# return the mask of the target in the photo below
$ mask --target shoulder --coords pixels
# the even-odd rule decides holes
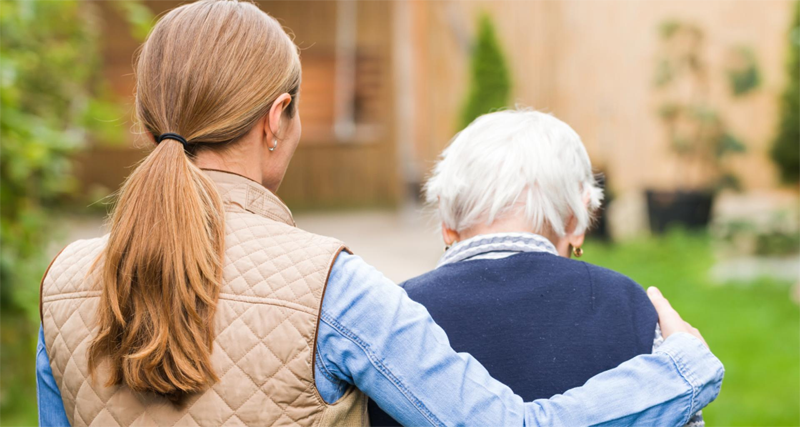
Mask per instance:
[[[410,293],[421,291],[429,286],[450,281],[470,281],[481,275],[491,272],[506,275],[510,274],[515,275],[522,271],[533,276],[548,277],[547,281],[556,285],[568,282],[593,288],[594,297],[613,296],[617,298],[626,296],[636,301],[649,301],[642,286],[624,274],[602,267],[581,261],[543,253],[527,253],[497,260],[485,260],[467,261],[438,268],[411,279],[400,285]]]
[[[42,306],[44,298],[61,293],[85,291],[90,289],[91,281],[82,280],[87,276],[95,262],[101,255],[108,239],[108,234],[98,238],[79,240],[68,245],[59,252],[50,263],[43,275],[40,284],[40,317],[42,312]]]
[[[360,311],[366,313],[372,310],[382,311],[388,305],[395,304],[404,299],[406,294],[402,289],[359,256],[342,250],[338,255],[331,269],[323,299],[323,315],[328,314],[333,319],[339,319],[345,316],[353,316]]]
[[[583,262],[572,260],[551,254],[539,252],[532,252],[519,254],[502,258],[468,260],[442,266],[411,279],[401,284],[406,290],[426,287],[428,285],[447,281],[470,282],[483,279],[493,280],[508,277],[528,276],[532,277],[545,275],[555,281],[574,280],[584,280],[589,273]]]
[[[455,264],[437,268],[407,280],[399,284],[405,290],[410,293],[429,284],[437,283],[441,281],[450,279],[453,275],[457,275],[464,270],[459,268],[460,264]]]
[[[65,257],[70,257],[78,255],[84,256],[88,253],[91,253],[99,251],[103,249],[108,241],[109,234],[104,235],[96,238],[76,240],[65,247],[61,252],[53,261],[57,261]]]
[[[317,247],[324,246],[332,250],[337,250],[345,245],[341,240],[332,237],[315,234],[304,230],[298,227],[242,210],[243,211],[226,211],[226,234],[228,238],[226,244],[230,246],[241,244],[247,241],[259,241],[262,245],[271,246],[275,244],[286,246],[295,247],[299,249],[303,247]]]
[[[643,287],[633,279],[619,272],[582,261],[572,260],[568,260],[569,262],[581,265],[585,269],[591,280],[593,285],[598,292],[609,292],[630,294],[648,299]]]
[[[606,268],[585,262],[574,260],[568,260],[571,262],[582,266],[591,277],[594,283],[602,286],[620,288],[625,290],[638,291],[643,291],[643,288],[635,281],[629,277],[619,272]]]
[[[342,250],[337,256],[332,267],[329,282],[356,283],[361,283],[379,281],[389,281],[381,272],[357,255],[347,250]]]
[[[467,260],[444,265],[410,279],[400,284],[410,294],[419,291],[423,292],[431,286],[446,283],[468,283],[500,280],[504,277],[526,275],[534,275],[553,272],[565,273],[564,266],[560,265],[563,258],[544,253],[524,253],[503,258],[481,259]],[[585,271],[581,266],[576,271],[585,275]],[[569,265],[568,267],[575,269],[576,266]]]
[[[573,261],[573,262],[582,264],[586,270],[590,278],[594,296],[599,305],[610,304],[613,306],[624,306],[633,310],[648,319],[654,322],[656,317],[655,310],[644,289],[641,285],[629,277],[621,273],[602,267],[580,261]]]
[[[42,280],[55,279],[65,273],[70,272],[74,273],[80,270],[89,268],[101,254],[107,243],[108,239],[108,234],[101,237],[90,239],[84,239],[75,241],[68,245],[59,252],[51,262]]]

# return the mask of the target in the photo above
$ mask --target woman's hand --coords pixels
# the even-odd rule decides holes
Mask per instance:
[[[708,347],[699,330],[683,320],[677,311],[671,306],[669,302],[656,287],[648,287],[647,292],[648,296],[655,307],[659,317],[659,322],[661,329],[663,338],[666,339],[671,335],[675,333],[682,332],[688,333],[699,339]]]

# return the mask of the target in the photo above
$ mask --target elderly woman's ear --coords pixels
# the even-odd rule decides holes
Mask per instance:
[[[443,223],[441,224],[442,230],[442,235],[446,248],[448,248],[459,241],[459,233],[454,230],[450,229]]]
[[[561,256],[568,257],[574,255],[579,258],[583,253],[582,247],[585,240],[586,229],[579,234],[574,234],[577,227],[577,221],[574,215],[573,214],[567,224],[565,239],[568,245],[562,253],[561,248],[557,248]],[[584,196],[583,201],[584,205],[587,209],[590,207],[591,197],[588,191]]]
[[[580,257],[583,252],[582,247],[584,243],[586,230],[578,234],[575,233],[578,225],[575,215],[570,215],[569,219],[566,223],[565,231],[565,235],[554,242],[557,250],[560,256],[569,258],[573,255]],[[588,209],[591,202],[590,194],[588,192],[584,195],[583,200],[584,206]]]
[[[585,239],[585,232],[574,234],[577,226],[577,221],[575,217],[571,216],[568,222],[565,230],[566,234],[556,242],[555,241],[556,248],[560,256],[568,258],[574,254],[577,257],[583,253],[581,248]]]

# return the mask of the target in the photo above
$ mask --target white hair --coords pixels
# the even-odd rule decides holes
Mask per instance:
[[[481,116],[456,135],[441,156],[425,186],[426,199],[429,204],[438,206],[439,218],[447,227],[460,233],[482,222],[489,225],[502,216],[523,213],[534,231],[541,232],[549,229],[563,237],[566,233],[567,222],[573,214],[577,224],[572,234],[580,234],[587,230],[603,196],[602,190],[597,186],[588,155],[577,133],[568,125],[549,114],[535,111],[518,109],[495,112]]]

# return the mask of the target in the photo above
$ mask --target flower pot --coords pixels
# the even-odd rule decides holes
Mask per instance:
[[[605,241],[609,241],[611,237],[608,225],[608,212],[607,208],[613,201],[613,196],[609,190],[607,183],[607,173],[603,172],[597,174],[596,181],[598,186],[604,190],[604,199],[596,215],[595,220],[587,235],[594,238]]]
[[[710,221],[711,209],[714,197],[713,193],[701,191],[663,191],[647,190],[646,193],[650,227],[652,232],[658,234],[662,233],[672,225],[677,225],[689,229],[698,229],[707,227]]]

